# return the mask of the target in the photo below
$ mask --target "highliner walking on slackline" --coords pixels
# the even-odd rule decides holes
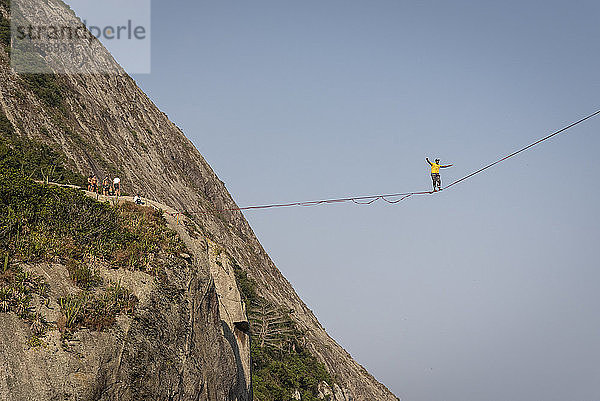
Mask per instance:
[[[430,162],[428,158],[426,158],[426,160],[431,167],[431,175],[433,183],[433,191],[441,190],[440,168],[447,168],[453,166],[452,164],[446,165],[440,165],[440,159],[435,159],[434,163]]]

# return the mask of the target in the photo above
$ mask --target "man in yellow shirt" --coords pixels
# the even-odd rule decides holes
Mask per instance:
[[[453,166],[452,164],[448,165],[440,165],[440,159],[435,159],[434,163],[430,162],[428,158],[426,158],[426,160],[431,167],[431,175],[433,183],[433,191],[441,190],[440,168],[447,168]]]

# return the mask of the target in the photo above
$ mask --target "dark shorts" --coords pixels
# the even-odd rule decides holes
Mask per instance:
[[[432,173],[431,175],[433,183],[441,183],[440,173]]]

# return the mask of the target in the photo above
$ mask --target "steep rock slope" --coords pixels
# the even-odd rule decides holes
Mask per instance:
[[[50,84],[60,88],[60,95],[53,102],[41,96],[35,85],[11,71],[8,53],[0,49],[0,106],[20,136],[26,136],[59,148],[66,153],[73,168],[86,175],[90,173],[120,175],[125,192],[142,194],[148,198],[157,200],[193,217],[203,235],[226,252],[256,283],[261,296],[285,310],[293,311],[290,316],[304,333],[305,346],[325,365],[340,387],[338,399],[362,401],[376,401],[397,400],[395,396],[376,380],[330,337],[266,254],[241,212],[217,212],[236,206],[228,191],[193,145],[175,125],[157,108],[128,75],[123,72],[106,51],[100,49],[101,59],[119,73],[69,75],[52,77]],[[36,2],[31,0],[31,7],[35,7],[50,20],[73,24],[76,18],[67,8],[58,6],[52,2]],[[0,12],[8,18],[7,8],[0,6]]]
[[[35,183],[14,169],[0,169],[0,254],[3,261],[0,272],[0,399],[8,401],[83,400],[157,400],[246,401],[250,399],[248,357],[236,344],[249,342],[246,334],[236,333],[237,341],[230,336],[229,323],[222,318],[223,311],[215,283],[210,274],[206,242],[199,238],[191,248],[184,228],[169,214],[164,221],[159,211],[122,202],[114,207],[92,200],[72,189],[67,190]]]

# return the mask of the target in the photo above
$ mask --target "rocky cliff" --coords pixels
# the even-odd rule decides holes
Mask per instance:
[[[248,344],[248,336],[237,334],[237,342],[229,330],[229,321],[223,320],[218,291],[208,269],[208,252],[174,255],[158,254],[153,264],[154,272],[117,268],[86,258],[85,263],[94,265],[92,271],[99,283],[87,286],[81,276],[74,282],[73,268],[59,261],[11,265],[3,268],[0,279],[3,289],[10,288],[8,299],[4,290],[0,297],[9,304],[0,316],[0,341],[2,348],[0,355],[0,399],[13,401],[86,400],[250,400],[248,349],[240,349],[236,343]],[[166,218],[168,225],[176,229],[187,244],[197,246],[171,216]],[[113,311],[112,299],[120,297],[125,299],[125,309],[131,308],[129,313]],[[22,287],[41,281],[47,290],[28,294]],[[16,301],[20,296],[28,305],[21,309]],[[7,194],[3,185],[2,194]]]
[[[161,287],[138,291],[141,307],[138,320],[118,322],[115,335],[82,333],[77,343],[78,357],[65,356],[60,347],[28,353],[11,345],[26,329],[15,317],[0,314],[4,364],[0,379],[0,396],[6,397],[15,386],[29,386],[21,399],[44,399],[44,385],[50,383],[69,388],[71,392],[84,388],[72,383],[87,377],[96,384],[81,390],[89,399],[101,388],[103,399],[134,399],[132,384],[140,374],[135,365],[142,363],[143,370],[156,372],[147,379],[148,392],[155,394],[155,399],[196,399],[241,400],[249,398],[249,325],[246,315],[250,302],[242,303],[243,291],[233,277],[238,269],[253,286],[261,301],[285,313],[293,322],[300,343],[325,366],[334,383],[319,383],[321,395],[339,401],[384,401],[398,399],[376,380],[330,337],[266,254],[240,211],[218,212],[237,207],[228,191],[190,141],[151,101],[100,45],[95,43],[98,58],[114,71],[108,74],[49,75],[38,81],[11,71],[8,48],[0,49],[0,107],[18,137],[25,137],[49,145],[65,154],[70,168],[83,174],[121,176],[124,192],[141,194],[186,215],[193,230],[179,230],[187,245],[193,249],[193,261],[183,261],[182,269],[169,276],[169,288],[178,288],[179,297],[167,314],[163,308]],[[59,2],[30,0],[29,6],[48,20],[74,24],[77,16]],[[0,10],[4,20],[10,19],[7,0],[2,0]],[[18,364],[8,363],[5,355],[19,355]],[[33,372],[46,372],[35,381]],[[179,398],[170,398],[177,387]],[[200,392],[203,387],[219,393]],[[108,388],[109,380],[117,386]]]

